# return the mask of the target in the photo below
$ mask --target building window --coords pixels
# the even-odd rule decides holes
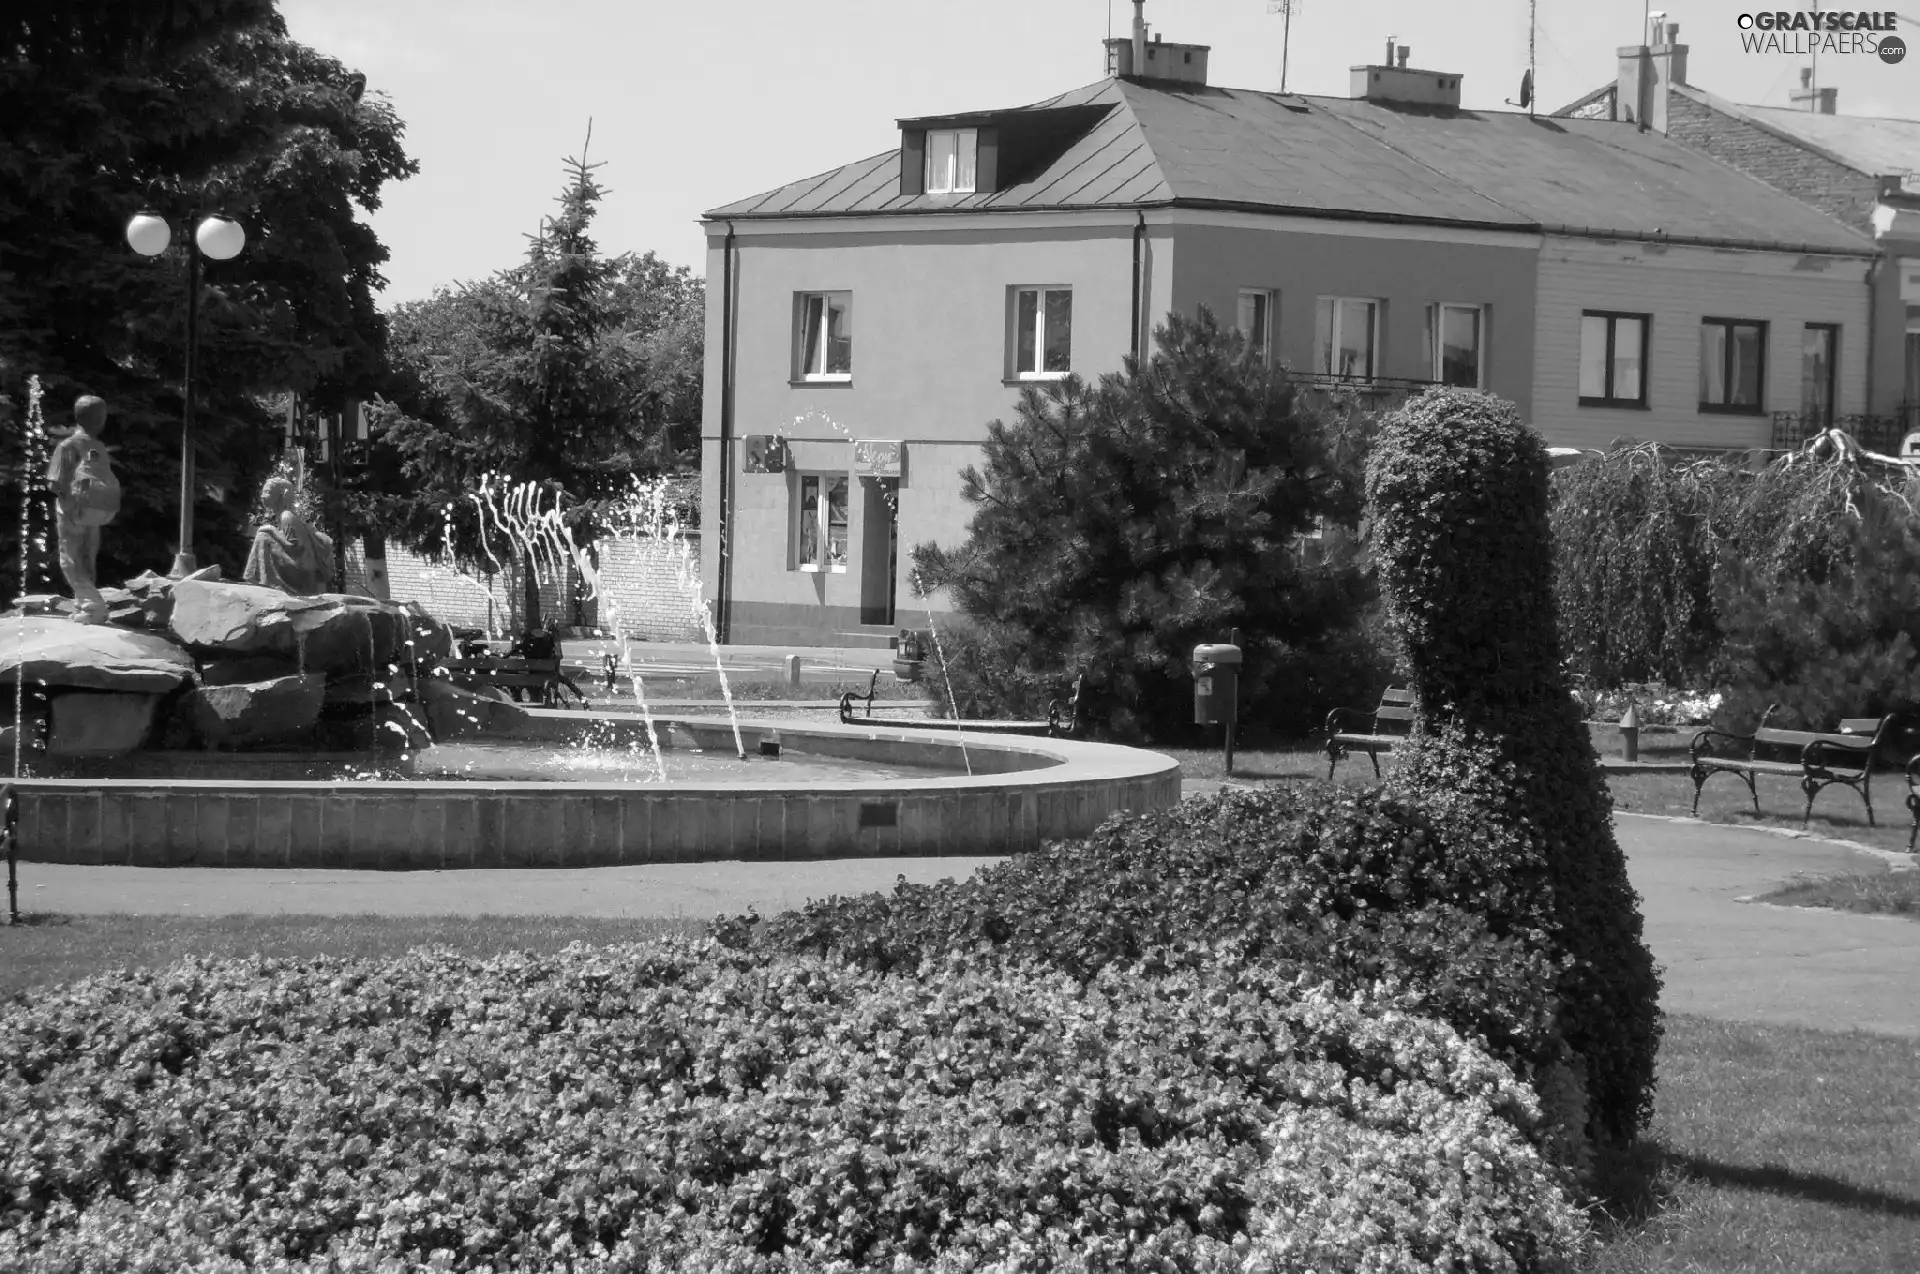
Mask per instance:
[[[976,184],[977,129],[931,130],[926,134],[927,173],[924,188],[927,194],[974,193]]]
[[[1703,318],[1700,330],[1700,409],[1704,411],[1755,414],[1762,412],[1766,334],[1767,326],[1764,322]]]
[[[1803,334],[1802,379],[1802,413],[1806,424],[1832,428],[1835,406],[1835,382],[1839,326],[1830,324],[1807,324]]]
[[[813,572],[826,571],[844,573],[847,567],[848,539],[849,479],[844,475],[820,474],[801,474],[798,479],[793,523],[794,569]]]
[[[1317,302],[1315,371],[1340,378],[1370,380],[1376,373],[1377,330],[1380,302],[1370,299],[1321,297]]]
[[[1647,406],[1646,376],[1650,315],[1587,311],[1582,314],[1579,380],[1579,404],[1583,406]]]
[[[1021,378],[1044,378],[1065,375],[1070,369],[1072,294],[1069,288],[1020,288],[1015,290],[1014,374]]]
[[[1245,337],[1249,349],[1261,362],[1270,360],[1272,353],[1272,317],[1276,309],[1277,293],[1269,290],[1241,289],[1238,293],[1238,327]]]
[[[1427,307],[1427,347],[1430,353],[1432,379],[1445,385],[1474,389],[1483,388],[1485,312],[1481,306],[1441,303]]]
[[[801,294],[798,319],[797,366],[800,380],[848,380],[851,376],[851,292],[846,292]]]

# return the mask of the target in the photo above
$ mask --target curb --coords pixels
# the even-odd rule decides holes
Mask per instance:
[[[1832,845],[1882,859],[1895,871],[1920,870],[1920,856],[1881,848],[1855,841],[1823,836],[1804,831],[1763,825],[1751,826],[1715,823],[1686,816],[1672,816],[1630,811],[1614,810],[1614,816],[1647,819],[1685,825],[1725,827],[1735,830],[1755,831],[1790,839],[1805,840]]]

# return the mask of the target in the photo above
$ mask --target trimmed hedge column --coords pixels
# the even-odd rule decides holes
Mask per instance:
[[[1548,460],[1541,439],[1506,401],[1479,392],[1431,389],[1385,420],[1368,466],[1367,495],[1375,556],[1391,621],[1398,632],[1422,711],[1392,786],[1425,806],[1455,835],[1497,838],[1513,867],[1511,888],[1543,892],[1541,912],[1554,918],[1551,939],[1569,962],[1559,981],[1561,1035],[1585,1065],[1589,1136],[1630,1139],[1651,1117],[1654,1059],[1661,1033],[1657,975],[1642,936],[1641,916],[1612,827],[1610,801],[1577,706],[1563,677],[1553,590],[1554,566],[1548,516]]]

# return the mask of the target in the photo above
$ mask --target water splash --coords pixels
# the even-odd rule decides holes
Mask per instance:
[[[37,373],[28,381],[28,403],[23,432],[19,535],[19,592],[22,597],[29,591],[33,563],[30,551],[37,543],[33,529],[34,496],[44,482],[46,431],[43,410],[43,389]],[[19,643],[16,652],[15,705],[13,748],[13,775],[16,779],[22,776],[24,732],[25,612],[16,630]]]
[[[924,588],[922,579],[917,571],[910,577],[916,595],[923,603],[941,672],[956,726],[955,735],[960,747],[967,774],[971,777],[973,773],[965,741],[965,727],[960,715],[941,641],[933,619],[930,592]]]

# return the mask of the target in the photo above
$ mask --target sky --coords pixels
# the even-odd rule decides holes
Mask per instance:
[[[383,309],[514,264],[562,189],[565,158],[579,155],[592,120],[590,159],[607,192],[594,227],[603,252],[651,252],[704,274],[703,211],[896,147],[898,118],[1020,105],[1092,82],[1104,76],[1103,38],[1130,30],[1131,0],[805,0],[279,0],[291,36],[368,75],[369,92],[387,95],[406,126],[405,147],[421,166],[418,176],[389,186],[370,223],[391,251]],[[1527,0],[1298,0],[1290,31],[1287,86],[1293,92],[1346,97],[1349,66],[1380,61],[1389,34],[1411,48],[1410,66],[1461,73],[1467,109],[1506,109],[1528,64]],[[1538,108],[1552,111],[1617,76],[1617,47],[1638,42],[1647,0],[1538,0],[1536,35]],[[1278,89],[1284,19],[1263,0],[1147,0],[1147,24],[1169,41],[1211,45],[1209,82],[1231,88]],[[1741,0],[1654,0],[1690,48],[1688,82],[1740,103],[1786,106],[1806,59],[1745,51],[1736,19],[1751,6]],[[1895,66],[1870,56],[1822,56],[1817,82],[1838,88],[1839,113],[1920,118],[1920,12],[1899,26],[1914,54]]]

